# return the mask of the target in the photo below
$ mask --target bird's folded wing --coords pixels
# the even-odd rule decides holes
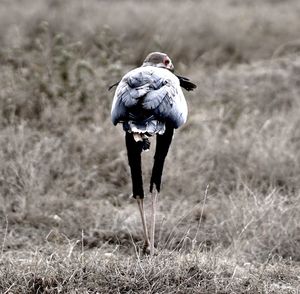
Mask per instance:
[[[163,104],[166,106],[171,106],[173,102],[176,93],[175,92],[175,88],[171,86],[166,82],[163,86],[158,89],[150,91],[145,96],[143,99],[142,105],[144,109],[152,110],[156,109]]]
[[[146,97],[148,99],[154,101],[158,100],[160,98],[160,102],[154,110],[154,115],[163,120],[163,121],[167,121],[171,122],[174,128],[178,128],[179,127],[186,122],[187,116],[187,105],[183,94],[181,88],[176,84],[172,83],[168,83],[159,89],[159,90],[148,93]]]
[[[116,124],[125,119],[126,119],[127,113],[128,113],[127,108],[124,102],[124,99],[122,99],[122,95],[124,98],[127,94],[126,95],[128,85],[122,81],[118,84],[114,97],[111,110],[111,118],[114,125],[118,125]]]
[[[128,114],[131,108],[135,107],[139,102],[141,105],[141,100],[151,91],[160,87],[163,80],[155,75],[153,75],[153,72],[144,68],[140,68],[133,70],[126,74],[118,85],[115,94],[113,102],[111,111],[112,121],[115,125],[119,122],[128,119]]]
[[[117,87],[112,107],[112,120],[114,124],[127,119],[132,107],[141,107],[141,111],[147,110],[158,119],[162,121],[170,121],[176,129],[186,121],[187,113],[187,109],[186,102],[181,89],[177,78],[172,74],[162,69],[155,69],[156,72],[142,68],[139,70],[134,70],[130,72],[125,76]],[[160,71],[168,73],[167,77],[159,75]]]
[[[178,84],[171,81],[166,80],[163,84],[159,89],[150,91],[143,99],[142,105],[143,109],[152,110],[156,118],[163,121],[167,121],[171,122],[174,127],[177,128],[183,124],[186,120],[187,116],[187,109],[186,102],[181,89]]]
[[[113,124],[116,125],[118,122],[126,120],[128,118],[128,114],[131,108],[137,105],[139,101],[139,98],[143,97],[149,90],[149,85],[144,85],[138,88],[133,88],[129,86],[127,82],[122,80],[118,86],[116,90],[116,91],[113,102],[111,112],[111,116]]]

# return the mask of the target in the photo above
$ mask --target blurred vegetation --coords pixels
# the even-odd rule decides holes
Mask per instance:
[[[184,252],[221,252],[240,261],[265,264],[275,257],[281,262],[300,262],[300,188],[300,139],[299,98],[300,92],[299,21],[300,3],[295,0],[242,1],[218,0],[212,5],[210,1],[109,1],[13,1],[3,0],[0,4],[0,196],[0,208],[2,248],[0,258],[6,260],[14,250],[27,252],[36,246],[48,245],[59,249],[65,245],[71,250],[103,250],[107,252],[120,252],[117,258],[125,268],[123,255],[135,253],[135,244],[140,245],[142,233],[136,203],[128,197],[131,185],[122,130],[113,126],[109,120],[113,91],[108,92],[108,86],[116,82],[130,69],[139,65],[150,51],[165,51],[172,59],[177,72],[191,78],[199,86],[194,93],[185,93],[189,106],[189,119],[185,126],[177,131],[167,160],[160,199],[157,232],[157,247],[161,250]],[[238,280],[238,284],[228,284],[224,293],[235,291],[256,293],[265,286],[258,283],[256,288],[246,288],[248,281]],[[153,151],[143,156],[145,185],[148,185]],[[203,278],[216,293],[222,284],[210,285],[210,272],[217,269],[211,265]],[[34,283],[64,283],[51,273],[46,279]],[[114,264],[107,263],[102,270],[113,278]],[[20,282],[13,278],[10,284],[0,283],[1,290]],[[195,272],[184,263],[181,272]],[[160,269],[166,257],[162,256],[155,266]],[[26,289],[37,289],[30,278]],[[124,276],[133,275],[131,262]],[[127,283],[119,280],[115,282],[115,289]],[[146,266],[147,278],[153,279],[150,269]],[[257,270],[255,279],[263,279],[262,274]],[[175,270],[175,264],[170,261],[170,273]],[[230,268],[229,275],[234,277],[235,269]],[[7,275],[15,270],[14,266],[7,271]]]

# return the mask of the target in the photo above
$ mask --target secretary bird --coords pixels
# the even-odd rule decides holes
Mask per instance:
[[[174,74],[174,67],[171,60],[167,54],[159,52],[152,52],[146,58],[141,66],[128,72],[120,81],[110,87],[117,86],[112,104],[111,115],[112,121],[114,125],[122,122],[125,133],[125,140],[127,149],[128,161],[131,171],[132,187],[133,193],[132,197],[137,200],[142,222],[145,242],[143,252],[146,253],[150,244],[150,256],[154,255],[154,240],[155,226],[156,206],[157,196],[161,189],[161,181],[165,158],[168,152],[172,139],[175,130],[186,122],[188,112],[186,100],[180,87],[182,87],[189,91],[194,90],[197,86],[185,78]],[[149,240],[145,214],[144,209],[144,194],[141,161],[141,155],[142,151],[147,151],[150,147],[149,137],[155,134],[157,135],[157,140],[154,161],[150,183],[150,190],[152,203],[151,208],[150,241]]]

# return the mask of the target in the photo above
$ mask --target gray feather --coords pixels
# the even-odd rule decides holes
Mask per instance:
[[[177,128],[185,122],[186,118],[186,113],[182,112],[179,91],[184,99],[183,95],[180,88],[178,79],[168,71],[151,67],[141,67],[130,72],[124,76],[117,88],[112,109],[112,120],[115,125],[119,122],[135,121],[137,125],[149,124],[149,122],[157,120],[162,122],[169,121]]]

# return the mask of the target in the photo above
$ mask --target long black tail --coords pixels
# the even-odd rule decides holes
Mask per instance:
[[[180,86],[188,91],[192,91],[197,88],[196,84],[192,83],[189,78],[188,78],[175,74],[179,80],[180,82]]]
[[[174,128],[169,125],[166,125],[166,130],[164,134],[162,135],[157,135],[157,140],[156,149],[154,157],[154,162],[150,184],[150,192],[154,191],[153,190],[154,184],[158,192],[160,192],[162,175],[165,159],[167,155],[173,136],[174,130]]]

